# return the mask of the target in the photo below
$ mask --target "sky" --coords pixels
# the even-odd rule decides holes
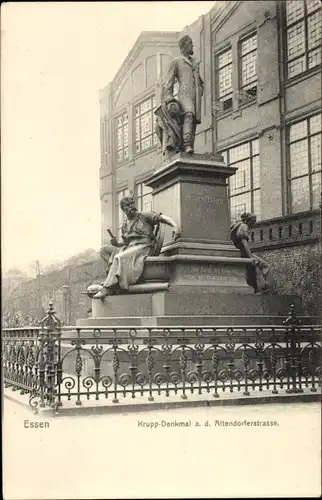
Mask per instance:
[[[11,267],[17,267],[32,275],[30,264],[38,260],[43,267],[54,261],[68,258],[88,248],[98,249],[100,245],[100,211],[99,188],[100,146],[98,91],[111,81],[142,31],[179,31],[210,10],[215,2],[152,2],[38,2],[7,3],[2,5],[1,84],[1,133],[2,267],[4,272]]]

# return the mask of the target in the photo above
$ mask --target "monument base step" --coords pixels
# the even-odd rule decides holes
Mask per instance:
[[[210,292],[206,293],[185,291],[183,286],[178,292],[164,292],[108,296],[104,300],[98,299],[92,299],[92,318],[116,317],[171,316],[213,316],[222,315],[229,316],[270,315],[275,316],[287,314],[292,303],[300,315],[301,311],[301,299],[297,296],[275,295],[264,295],[228,293],[221,294]]]
[[[92,299],[92,317],[79,319],[76,324],[80,326],[105,325],[117,326],[140,325],[144,326],[165,325],[213,325],[217,324],[232,325],[277,324],[288,315],[292,303],[298,315],[302,315],[301,298],[297,296],[275,295],[257,295],[205,293],[192,293],[181,290],[181,293],[164,292],[154,293],[108,296],[105,300]]]
[[[282,325],[288,315],[257,315],[229,316],[225,315],[205,316],[181,316],[143,316],[139,317],[135,316],[127,317],[108,317],[86,318],[77,320],[77,326],[96,327],[133,327],[137,326],[150,327],[158,326],[162,327],[177,326],[207,326],[211,327],[224,326],[265,326]],[[299,315],[297,317],[306,325],[312,323],[313,318]]]

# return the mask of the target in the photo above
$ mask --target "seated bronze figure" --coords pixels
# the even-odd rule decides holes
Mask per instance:
[[[260,293],[264,294],[273,293],[274,284],[269,265],[262,259],[258,256],[252,253],[248,245],[250,231],[256,223],[256,216],[250,213],[243,213],[241,216],[241,221],[231,226],[231,239],[237,249],[239,249],[242,257],[253,259],[253,264],[246,264],[246,280],[248,284],[253,287],[256,294]]]
[[[107,263],[107,276],[100,291],[93,296],[97,299],[102,299],[108,295],[128,290],[130,285],[136,284],[139,280],[143,272],[145,258],[160,253],[162,242],[162,232],[161,223],[174,227],[173,235],[174,241],[180,237],[180,231],[173,219],[162,214],[154,212],[139,212],[136,208],[133,198],[127,196],[121,200],[120,205],[122,210],[126,215],[127,219],[121,228],[122,232],[122,242],[118,242],[115,237],[111,238],[111,245],[103,246],[101,249],[100,254]]]

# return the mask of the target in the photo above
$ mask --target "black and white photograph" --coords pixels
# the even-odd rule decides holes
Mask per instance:
[[[3,488],[5,500],[71,500],[163,498],[321,498],[322,277],[321,102],[322,0],[228,0],[224,1],[4,2],[1,9],[1,75],[2,281],[1,289]]]

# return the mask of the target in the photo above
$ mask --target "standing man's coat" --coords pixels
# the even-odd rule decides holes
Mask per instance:
[[[201,100],[204,89],[203,81],[200,76],[198,66],[195,61],[194,58],[181,55],[171,61],[165,81],[164,88],[164,97],[165,99],[173,97],[173,87],[176,80],[179,82],[179,89],[177,98],[183,109],[183,114],[190,112],[194,115],[197,124],[201,124]]]

